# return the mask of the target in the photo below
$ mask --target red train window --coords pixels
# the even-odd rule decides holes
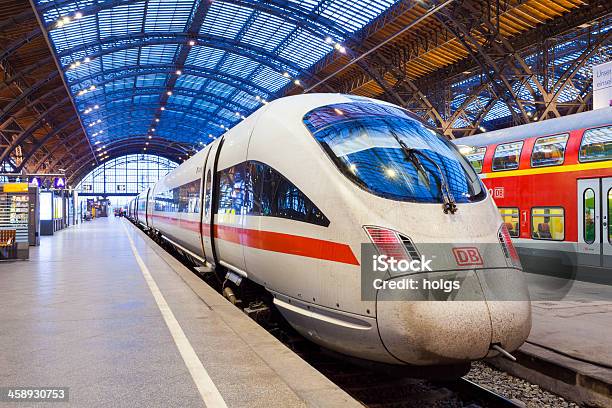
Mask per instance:
[[[567,141],[569,137],[569,133],[560,135],[541,137],[536,140],[531,157],[531,163],[532,167],[538,167],[559,165],[563,164]]]
[[[579,155],[580,162],[595,161],[612,160],[612,126],[603,126],[605,127],[596,128],[585,131],[580,148]]]
[[[492,165],[492,170],[495,171],[509,170],[518,169],[521,151],[523,146],[523,140],[518,142],[515,142],[498,145],[495,150]]]

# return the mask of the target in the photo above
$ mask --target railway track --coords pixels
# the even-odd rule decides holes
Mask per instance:
[[[409,408],[438,407],[461,408],[465,407],[474,408],[509,408],[526,407],[522,402],[511,400],[472,381],[462,378],[450,381],[436,381],[413,378],[384,372],[354,364],[333,353],[328,352],[302,338],[285,339],[281,336],[280,340],[316,369],[365,406],[369,408]]]

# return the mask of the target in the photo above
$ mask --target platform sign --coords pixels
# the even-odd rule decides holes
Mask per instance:
[[[39,177],[33,176],[35,177],[30,177],[29,182],[32,185],[36,185],[34,186],[40,187],[41,185],[41,179]]]
[[[612,106],[612,61],[602,64],[593,66],[593,109],[598,109]]]
[[[66,185],[65,182],[65,178],[61,177],[56,177],[54,180],[54,181],[53,185],[55,189],[64,189]]]
[[[82,187],[82,191],[93,191],[93,185],[91,184],[83,184]]]
[[[126,185],[118,184],[116,186],[116,190],[119,191],[126,191]]]

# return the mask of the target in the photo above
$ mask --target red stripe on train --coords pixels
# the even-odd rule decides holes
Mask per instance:
[[[318,239],[282,233],[220,225],[214,225],[214,232],[215,238],[253,248],[282,253],[355,265],[360,265],[349,245]],[[173,217],[158,215],[153,215],[154,218],[159,218],[168,223],[200,233],[199,222],[178,219]],[[208,237],[210,229],[209,224],[202,224],[203,233]]]

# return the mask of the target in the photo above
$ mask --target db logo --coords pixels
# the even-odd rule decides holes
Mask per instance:
[[[493,194],[494,198],[504,198],[504,187],[495,187],[494,190]]]
[[[483,261],[481,256],[477,248],[473,247],[458,247],[453,249],[453,254],[455,258],[456,262],[458,266],[462,266],[483,265]]]

